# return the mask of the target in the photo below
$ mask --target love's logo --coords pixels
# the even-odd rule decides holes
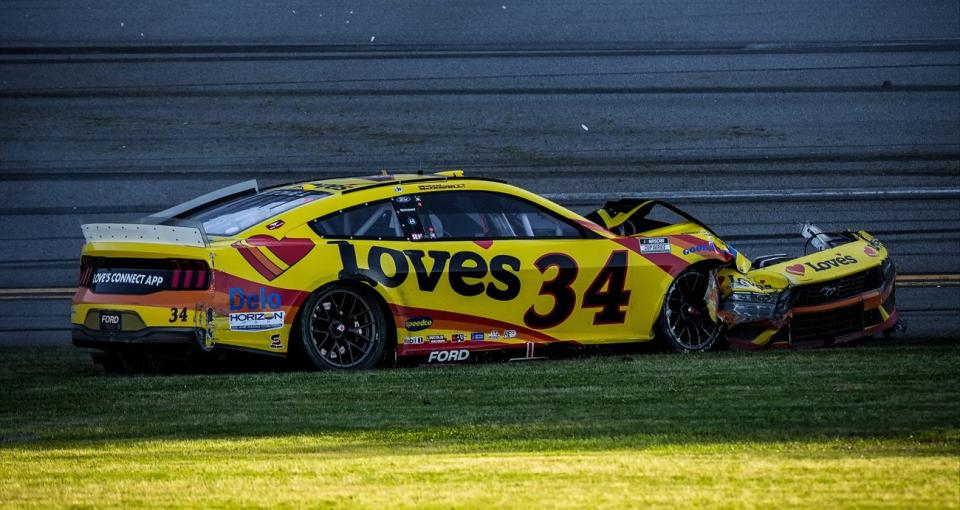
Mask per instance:
[[[257,235],[231,244],[233,248],[237,249],[241,256],[260,274],[268,280],[274,280],[301,260],[312,250],[315,245],[311,239],[287,238],[278,240],[266,235]]]

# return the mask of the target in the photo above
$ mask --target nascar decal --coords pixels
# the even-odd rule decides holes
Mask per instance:
[[[278,240],[266,235],[258,235],[231,244],[256,271],[268,280],[274,280],[305,257],[315,246],[313,241],[309,239],[286,238]]]
[[[630,237],[626,238],[617,238],[611,240],[642,256],[660,268],[660,269],[674,277],[678,276],[688,264],[685,260],[669,252],[657,253],[642,250],[641,243],[642,238]],[[655,243],[660,245],[669,247],[671,244]]]
[[[669,238],[663,237],[656,238],[639,238],[639,248],[641,254],[666,253],[670,253],[671,249]]]

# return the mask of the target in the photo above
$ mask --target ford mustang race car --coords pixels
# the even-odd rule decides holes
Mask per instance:
[[[585,217],[534,194],[496,180],[465,178],[459,170],[429,175],[391,175],[311,181],[260,190],[254,180],[225,188],[129,224],[85,224],[79,287],[72,302],[73,344],[102,351],[101,359],[115,359],[155,350],[201,352],[224,348],[302,357],[321,369],[371,368],[379,363],[451,363],[496,356],[527,360],[591,346],[658,340],[674,351],[705,351],[723,342],[742,348],[829,344],[889,331],[899,324],[894,295],[895,269],[883,244],[866,232],[825,233],[811,224],[803,228],[808,254],[798,258],[776,255],[748,259],[696,218],[663,201],[629,199],[613,201]]]

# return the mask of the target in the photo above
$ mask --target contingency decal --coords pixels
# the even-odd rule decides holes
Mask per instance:
[[[554,343],[557,339],[542,332],[490,318],[449,311],[409,307],[391,304],[390,309],[395,318],[397,326],[402,328],[409,318],[429,316],[433,318],[432,328],[446,330],[472,330],[471,337],[472,341],[484,341],[484,337],[490,340],[500,339],[500,331],[512,331],[512,338],[522,336],[527,339]],[[496,336],[479,331],[494,328],[490,333],[496,332]]]
[[[641,254],[670,253],[671,249],[669,238],[663,237],[658,237],[654,238],[639,238],[639,248]]]
[[[238,331],[261,331],[279,329],[283,327],[284,322],[285,312],[281,311],[274,311],[272,312],[248,312],[230,313],[229,318],[229,325],[231,330]]]
[[[301,260],[312,250],[315,245],[311,239],[287,238],[277,240],[267,235],[258,235],[231,244],[255,270],[268,280],[274,280]]]
[[[705,240],[695,236],[686,234],[681,234],[673,237],[681,249],[682,247],[682,255],[688,255],[695,254],[701,257],[718,259],[724,262],[728,262],[736,257],[737,252],[734,248],[719,240],[709,239]]]
[[[229,324],[230,330],[252,332],[279,329],[283,327],[286,312],[280,309],[284,306],[282,294],[273,290],[261,287],[255,292],[249,292],[243,288],[237,287],[231,287],[228,292],[229,300]]]
[[[640,255],[660,268],[660,269],[674,277],[678,276],[681,271],[688,265],[685,260],[669,252],[661,253],[652,253],[649,251],[643,251],[640,242],[642,238],[630,237],[624,238],[611,239],[617,243]],[[671,246],[667,244],[663,246]]]

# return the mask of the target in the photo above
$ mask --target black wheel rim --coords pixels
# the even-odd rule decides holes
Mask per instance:
[[[709,276],[698,272],[687,272],[680,275],[672,284],[668,291],[665,306],[666,329],[675,343],[684,349],[696,351],[710,348],[719,333],[720,327],[711,320],[705,298],[708,288]]]
[[[309,334],[317,355],[327,364],[336,368],[351,368],[363,363],[374,349],[379,338],[380,333],[371,304],[362,295],[347,289],[333,289],[321,294],[316,301],[310,316],[310,329]]]

